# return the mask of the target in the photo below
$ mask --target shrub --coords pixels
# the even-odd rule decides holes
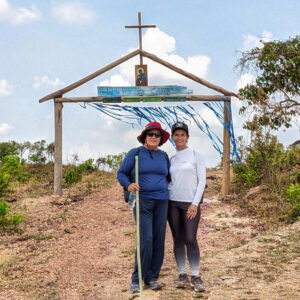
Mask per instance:
[[[10,208],[7,202],[5,201],[0,201],[0,233],[6,231],[15,233],[20,231],[18,227],[18,226],[27,219],[20,214],[14,214],[10,213]]]
[[[97,167],[103,169],[107,169],[111,171],[114,171],[118,169],[122,162],[124,158],[127,153],[125,152],[115,155],[108,155],[105,157],[99,157],[96,161]]]
[[[4,142],[0,143],[0,160],[4,157],[8,155],[16,155],[17,153],[17,143],[15,141],[12,141],[8,142]]]
[[[296,184],[291,184],[287,190],[286,193],[288,202],[291,204],[292,208],[290,214],[289,212],[289,216],[292,222],[298,220],[300,220],[300,186],[297,182]]]
[[[2,157],[2,161],[0,167],[0,197],[4,196],[10,192],[11,183],[14,181],[23,182],[25,182],[27,178],[26,176],[27,174],[24,170],[24,166],[20,160],[18,156],[11,155],[7,155],[7,156]]]
[[[79,168],[81,172],[92,172],[96,170],[97,170],[97,166],[92,163],[94,163],[94,159],[88,159],[78,166],[78,168]]]
[[[233,179],[234,185],[252,187],[261,184],[268,186],[273,191],[280,193],[284,192],[290,183],[298,179],[296,167],[300,160],[300,150],[296,147],[292,149],[285,150],[282,144],[278,142],[276,137],[267,134],[264,136],[260,133],[258,133],[255,138],[252,145],[247,146],[244,161],[240,164],[233,166],[234,180]]]
[[[65,183],[69,186],[70,186],[79,182],[82,180],[82,172],[79,168],[74,166],[70,166],[66,171],[65,178]]]

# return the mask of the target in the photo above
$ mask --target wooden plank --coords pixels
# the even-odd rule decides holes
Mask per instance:
[[[140,28],[138,27],[145,28],[156,28],[156,25],[140,25],[142,26],[136,25],[125,25],[125,28]]]
[[[146,102],[162,102],[162,97],[143,97],[143,101]]]
[[[121,97],[103,97],[103,103],[121,103],[122,101]]]
[[[168,68],[180,74],[197,82],[209,88],[219,92],[227,96],[233,96],[238,98],[242,98],[236,94],[216,85],[213,84],[184,70],[177,67],[161,59],[155,55],[149,53],[145,51],[140,51],[143,56],[148,58],[167,67]]]
[[[143,56],[141,55],[142,47],[142,35],[141,24],[142,26],[141,21],[141,14],[142,13],[138,12],[138,16],[139,28],[139,42],[140,58],[140,65],[143,65]]]
[[[54,165],[54,195],[56,195],[61,196],[62,194],[62,112],[63,104],[58,102],[54,102],[55,125],[55,144]]]
[[[103,102],[103,97],[63,97],[59,98],[55,98],[55,102],[64,103],[68,103],[89,102]],[[225,96],[219,95],[185,95],[184,98],[186,98],[186,101],[204,101],[202,102],[209,101],[223,101],[224,97]],[[163,101],[167,101],[164,99],[171,97],[179,98],[183,96],[181,95],[157,95],[157,97],[162,97]],[[142,102],[143,97],[144,96],[139,96]],[[122,101],[127,97],[121,97]]]
[[[184,102],[186,101],[186,97],[165,97],[163,101],[168,102]]]
[[[98,96],[112,97],[115,96],[146,96],[169,95],[190,95],[193,91],[184,86],[172,85],[166,85],[164,86],[121,86],[117,87],[107,86],[98,86],[97,89]]]
[[[62,95],[78,87],[87,82],[104,73],[110,70],[115,67],[140,53],[140,50],[138,49],[113,62],[112,63],[89,75],[72,84],[68,85],[68,86],[48,95],[44,97],[39,100],[40,103],[44,102],[48,100],[53,99],[57,97],[62,97]]]
[[[222,195],[228,195],[230,192],[230,133],[224,126],[223,129],[223,155],[222,159],[223,167],[223,171],[222,190]],[[231,106],[231,101],[225,101],[224,104],[224,122],[229,128],[230,124],[230,113],[228,109],[229,108],[230,110]]]
[[[125,102],[140,102],[141,100],[141,98],[139,97],[122,97],[122,101]]]

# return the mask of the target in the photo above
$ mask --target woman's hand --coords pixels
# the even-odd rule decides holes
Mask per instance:
[[[131,183],[127,188],[128,191],[132,193],[134,193],[140,189],[138,184],[136,183]]]
[[[187,213],[187,217],[188,219],[192,219],[195,218],[195,217],[197,213],[198,207],[196,205],[192,204],[191,204],[188,209]]]

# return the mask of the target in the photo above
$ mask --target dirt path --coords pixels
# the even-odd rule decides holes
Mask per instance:
[[[133,222],[132,213],[122,201],[122,190],[117,184],[116,187],[92,194],[76,202],[70,202],[52,197],[25,199],[17,204],[28,218],[26,232],[21,236],[0,236],[0,299],[134,299],[128,291],[134,256],[135,226]],[[174,282],[177,276],[172,250],[172,243],[169,227],[167,231],[165,259],[159,280],[166,285],[162,291],[155,292],[146,290],[144,299],[192,299],[196,297],[206,299],[300,299],[300,261],[299,256],[300,222],[274,231],[264,231],[258,220],[241,215],[240,211],[231,204],[219,201],[212,188],[206,195],[202,209],[202,219],[198,234],[198,239],[201,250],[201,274],[207,288],[207,292],[196,294],[190,289],[180,290],[174,289]]]

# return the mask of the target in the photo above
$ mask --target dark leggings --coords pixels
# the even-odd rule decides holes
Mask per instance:
[[[174,243],[174,253],[179,273],[186,273],[186,263],[185,265],[186,258],[185,247],[187,250],[187,256],[189,261],[190,267],[190,271],[192,276],[199,276],[199,268],[200,254],[197,239],[197,232],[198,226],[200,219],[200,206],[198,208],[196,216],[192,219],[188,219],[186,215],[188,208],[191,204],[191,203],[175,201],[169,201],[168,214],[168,219],[169,225],[171,229],[172,234]]]

